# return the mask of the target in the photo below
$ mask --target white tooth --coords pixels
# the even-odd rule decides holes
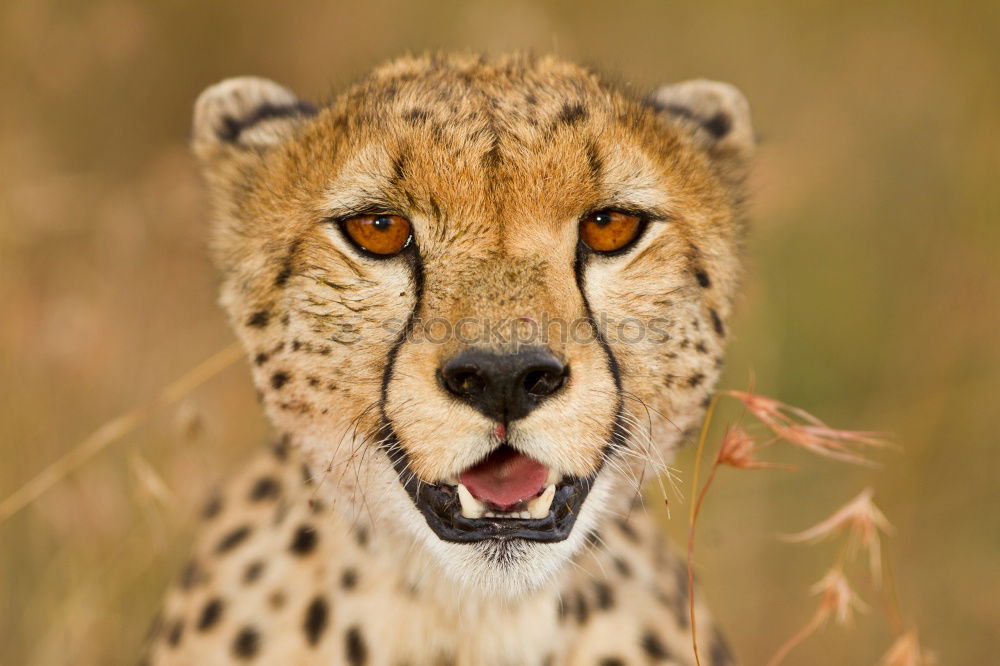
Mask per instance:
[[[518,513],[518,518],[523,519],[528,519],[532,516],[531,515],[529,511],[522,511]]]
[[[546,486],[545,490],[536,498],[530,501],[528,505],[528,513],[530,518],[535,519],[543,519],[548,515],[554,496],[556,486],[551,484]]]
[[[470,519],[478,519],[484,516],[485,510],[485,505],[472,496],[466,487],[462,484],[458,484],[457,490],[461,506],[461,510],[463,517]]]

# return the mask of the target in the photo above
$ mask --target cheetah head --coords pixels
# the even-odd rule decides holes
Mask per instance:
[[[451,578],[471,589],[516,596],[551,579],[609,513],[622,512],[701,416],[719,372],[738,269],[741,187],[754,142],[747,103],[730,85],[699,80],[666,86],[643,98],[582,68],[553,58],[428,56],[403,59],[383,67],[324,106],[312,106],[273,82],[255,78],[229,79],[206,90],[196,103],[192,144],[209,184],[214,211],[214,252],[223,275],[221,301],[251,360],[256,385],[270,419],[295,445],[338,509],[421,545]]]

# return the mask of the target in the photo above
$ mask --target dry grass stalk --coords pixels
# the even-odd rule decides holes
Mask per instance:
[[[135,408],[107,422],[58,459],[48,465],[37,475],[6,498],[0,504],[0,524],[30,504],[52,487],[104,449],[133,430],[142,423],[155,411],[178,401],[203,383],[234,363],[243,355],[239,343],[234,343],[210,357],[165,387],[156,398],[146,404]]]
[[[872,465],[864,455],[868,448],[887,444],[885,438],[877,433],[834,429],[802,409],[750,392],[724,391],[712,398],[699,434],[691,494],[687,556],[691,641],[696,664],[701,664],[697,641],[693,577],[694,550],[697,521],[706,496],[715,479],[719,467],[723,465],[743,470],[788,467],[757,459],[756,454],[766,447],[783,442],[823,457],[849,463]],[[898,639],[882,662],[886,666],[925,666],[930,663],[916,642],[916,633],[906,630],[898,604],[890,590],[881,586],[883,573],[881,535],[891,531],[891,524],[873,501],[873,490],[866,489],[819,523],[798,533],[785,536],[786,540],[801,542],[817,541],[847,530],[848,537],[839,559],[812,590],[820,596],[820,603],[806,624],[780,646],[769,661],[767,666],[778,666],[791,651],[825,624],[832,616],[839,624],[848,624],[853,618],[853,611],[866,608],[849,584],[844,568],[848,559],[860,549],[867,550],[872,579],[885,600],[886,616]],[[731,397],[743,404],[745,415],[750,414],[769,431],[769,438],[762,440],[754,437],[739,423],[727,428],[705,480],[699,487],[700,468],[708,432],[719,397]]]

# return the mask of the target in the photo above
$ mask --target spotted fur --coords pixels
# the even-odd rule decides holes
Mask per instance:
[[[666,87],[646,97],[557,58],[428,55],[391,62],[325,105],[312,106],[270,80],[231,79],[205,90],[195,108],[193,147],[202,164],[213,202],[215,257],[223,275],[222,304],[246,349],[263,406],[283,438],[271,453],[255,461],[207,504],[204,529],[165,607],[148,649],[153,664],[448,664],[463,665],[690,664],[686,577],[635,500],[640,480],[651,477],[698,423],[720,371],[739,267],[742,185],[754,143],[747,102],[732,86],[700,80]],[[496,541],[462,544],[442,541],[431,531],[398,480],[390,458],[403,453],[421,482],[439,482],[474,464],[497,445],[494,424],[441,389],[435,372],[468,341],[434,336],[432,324],[471,327],[477,346],[503,353],[544,328],[545,346],[572,368],[566,389],[506,429],[509,444],[568,476],[597,476],[569,537],[559,542]],[[342,235],[335,220],[374,209],[407,217],[414,227],[414,248],[389,260],[364,256]],[[650,222],[637,244],[614,257],[582,250],[576,230],[582,215],[603,208],[644,211]],[[705,610],[698,625],[708,664],[733,663]],[[561,335],[563,325],[580,326],[589,336]],[[501,335],[485,336],[500,321]]]

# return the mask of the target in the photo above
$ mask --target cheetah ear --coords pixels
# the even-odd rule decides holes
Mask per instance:
[[[198,97],[194,109],[192,140],[193,152],[205,162],[223,154],[235,151],[258,151],[282,142],[305,120],[317,112],[314,106],[301,100],[287,89],[267,79],[255,77],[238,77],[227,79],[208,88]]]
[[[661,87],[651,94],[647,101],[656,109],[670,115],[674,120],[695,129],[697,139],[712,155],[725,161],[745,162],[754,154],[757,143],[748,102],[740,90],[730,84],[702,79],[695,79]]]

